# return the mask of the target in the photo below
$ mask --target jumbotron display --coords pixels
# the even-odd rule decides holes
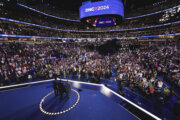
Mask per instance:
[[[87,1],[82,3],[82,5],[79,10],[79,13],[81,21],[85,22],[95,27],[99,27],[110,26],[116,25],[120,23],[124,17],[124,7],[122,2],[120,1],[122,0],[106,0],[100,1],[100,0],[95,2],[91,1]]]

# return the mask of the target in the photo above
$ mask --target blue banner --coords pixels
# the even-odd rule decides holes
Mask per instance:
[[[45,39],[61,39],[58,37],[45,37],[37,36],[33,36],[19,35],[12,35],[4,34],[0,34],[0,37],[6,37],[19,38],[32,38]]]
[[[111,26],[115,25],[115,22],[113,18],[111,17],[107,17],[109,18],[101,18],[97,19],[96,27],[97,26],[98,27],[102,27]]]
[[[36,36],[32,36],[18,35],[14,35],[0,34],[0,37],[5,37],[20,38],[31,38],[46,39],[62,39],[67,40],[72,39],[74,38],[67,38],[53,37],[48,37]],[[171,33],[173,34],[168,34],[158,35],[144,36],[130,37],[114,37],[111,39],[135,39],[138,38],[136,39],[141,38],[149,38],[156,37],[171,36],[176,36],[180,35],[180,33]]]

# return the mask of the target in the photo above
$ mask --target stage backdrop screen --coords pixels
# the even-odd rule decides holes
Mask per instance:
[[[122,2],[120,1],[122,0],[104,0],[102,1],[95,2],[87,1],[82,3],[82,5],[79,10],[80,19],[93,16],[104,15],[118,15],[124,18],[124,7]]]

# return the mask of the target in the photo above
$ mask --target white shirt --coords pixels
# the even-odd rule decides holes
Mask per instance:
[[[143,78],[143,82],[146,83],[147,79],[145,78]]]
[[[139,73],[139,75],[141,78],[143,74],[141,73]]]
[[[162,88],[163,84],[163,82],[161,81],[158,82],[158,87],[161,88]]]
[[[123,75],[124,74],[120,74],[120,79],[122,79]]]
[[[154,78],[151,78],[150,81],[151,83],[154,82]]]

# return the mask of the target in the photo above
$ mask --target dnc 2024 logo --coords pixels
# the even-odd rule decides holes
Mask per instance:
[[[103,5],[105,6],[100,6],[88,8],[85,9],[85,12],[90,12],[94,11],[105,10],[110,8],[109,5]]]

